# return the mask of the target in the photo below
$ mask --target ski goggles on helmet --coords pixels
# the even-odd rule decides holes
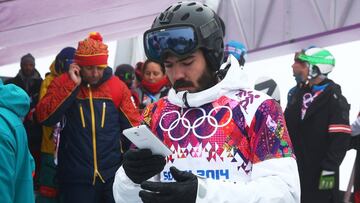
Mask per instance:
[[[198,47],[198,39],[195,31],[193,27],[187,25],[181,26],[177,25],[176,27],[169,27],[149,30],[144,33],[144,47],[146,56],[151,60],[160,63],[162,63],[164,59],[164,54],[171,53],[179,57],[185,57],[194,52]]]

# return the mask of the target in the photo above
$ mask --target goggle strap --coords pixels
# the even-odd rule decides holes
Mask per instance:
[[[215,19],[212,19],[212,20],[205,24],[201,26],[200,27],[200,31],[203,38],[205,39],[218,30],[218,26],[219,27]]]

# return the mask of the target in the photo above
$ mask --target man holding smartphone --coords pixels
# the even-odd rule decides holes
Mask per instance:
[[[128,149],[130,142],[120,133],[125,129],[139,124],[140,115],[131,101],[131,94],[126,85],[116,77],[112,75],[112,69],[107,66],[108,51],[107,46],[102,41],[102,36],[96,32],[90,34],[88,38],[79,42],[74,58],[76,63],[71,64],[68,72],[54,79],[50,85],[46,94],[37,105],[37,115],[42,124],[51,126],[60,121],[63,128],[61,134],[58,156],[58,165],[57,176],[59,183],[60,201],[68,203],[75,202],[114,202],[112,191],[112,185],[115,173],[122,161],[122,153]]]
[[[155,19],[150,30],[144,32],[144,49],[148,58],[161,64],[166,68],[166,73],[173,85],[167,96],[148,106],[143,113],[143,120],[150,128],[174,153],[169,156],[153,155],[150,149],[132,149],[125,153],[123,164],[116,173],[113,189],[116,202],[205,202],[254,202],[273,203],[282,202],[291,203],[300,201],[300,186],[296,162],[281,107],[276,101],[263,93],[250,89],[245,74],[236,59],[231,55],[222,66],[224,48],[223,43],[225,27],[219,16],[207,6],[198,2],[180,2],[169,7]]]

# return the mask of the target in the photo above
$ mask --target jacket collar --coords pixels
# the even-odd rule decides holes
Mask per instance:
[[[328,101],[329,100],[325,98],[327,98],[331,95],[333,91],[330,90],[337,87],[333,86],[334,82],[328,79],[326,79],[316,86],[319,86],[327,84],[328,84],[325,88],[323,92],[315,98],[313,102],[310,105],[306,112],[305,116],[303,120],[305,120],[310,117],[322,106],[326,105],[326,104]]]

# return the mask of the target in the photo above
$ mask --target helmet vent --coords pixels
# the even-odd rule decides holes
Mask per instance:
[[[189,18],[190,14],[188,13],[187,13],[181,17],[181,20],[184,21]]]
[[[178,10],[181,6],[180,4],[176,6],[173,10],[173,12]]]
[[[162,21],[164,17],[164,14],[162,12],[159,17],[159,20]]]
[[[172,6],[170,6],[164,11],[168,11]]]
[[[202,9],[204,8],[200,7],[195,10],[198,12],[202,12],[204,10]]]
[[[193,3],[190,3],[186,6],[191,6],[196,5],[196,2],[191,2]]]

